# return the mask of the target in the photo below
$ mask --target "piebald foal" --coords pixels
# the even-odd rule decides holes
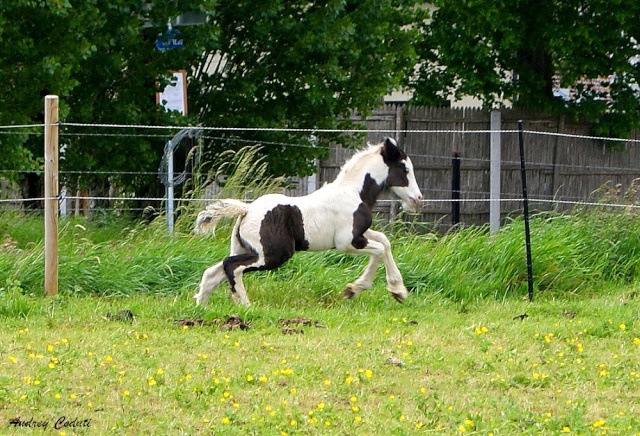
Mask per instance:
[[[238,217],[232,233],[230,255],[204,272],[195,298],[197,304],[205,303],[216,286],[226,279],[230,282],[232,295],[236,303],[250,305],[242,278],[244,272],[274,269],[282,265],[298,251],[320,251],[334,248],[342,252],[369,255],[370,260],[362,275],[353,283],[346,285],[343,296],[347,299],[355,297],[362,291],[372,287],[377,268],[382,260],[386,269],[387,288],[398,302],[402,302],[408,294],[399,270],[392,256],[389,240],[383,233],[370,229],[374,204],[381,193],[388,190],[401,198],[404,209],[416,211],[420,208],[422,195],[416,181],[411,160],[397,145],[395,140],[387,137],[383,142],[358,152],[345,164],[335,180],[307,196],[293,197],[277,194],[263,195],[250,204],[228,198],[214,202],[198,215],[195,228],[196,233],[202,233],[215,227],[216,222],[223,217]]]

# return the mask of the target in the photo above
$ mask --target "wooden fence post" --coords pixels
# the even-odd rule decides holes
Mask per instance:
[[[396,104],[395,123],[395,138],[399,147],[404,148],[404,141],[406,134],[404,131],[405,127],[404,118],[404,104]]]
[[[560,170],[561,166],[558,162],[559,154],[559,148],[560,136],[556,136],[553,145],[552,166],[553,164],[552,183],[552,190],[549,194],[550,198],[555,198],[557,193],[560,188]],[[557,130],[559,134],[563,134],[565,130],[565,115],[560,115],[558,122],[558,126]],[[558,208],[555,205],[554,208]]]
[[[45,164],[44,173],[44,224],[45,228],[44,243],[44,257],[45,261],[44,270],[44,285],[45,295],[49,296],[57,294],[58,290],[58,195],[59,191],[58,180],[59,132],[58,123],[59,119],[58,106],[58,96],[48,95],[45,98],[44,153]]]

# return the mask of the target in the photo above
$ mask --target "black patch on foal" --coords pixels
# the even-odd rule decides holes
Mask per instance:
[[[396,162],[407,159],[406,153],[398,147],[396,141],[390,138],[386,138],[383,146],[381,150],[382,157],[384,162],[389,166],[392,162]]]
[[[389,167],[389,172],[388,176],[386,180],[386,185],[389,187],[395,186],[398,187],[405,187],[409,185],[409,181],[407,176],[408,172],[409,172],[404,160],[403,161],[393,162]]]
[[[244,272],[273,269],[278,267],[291,258],[296,251],[308,250],[309,244],[305,238],[302,214],[298,207],[289,205],[279,205],[268,211],[262,221],[259,234],[264,253],[264,265],[256,264],[259,259],[257,252],[244,241],[239,232],[235,235],[242,247],[251,252],[227,257],[223,262],[223,268],[231,286],[231,292],[236,292],[235,270],[241,266],[247,266]]]
[[[303,217],[299,208],[291,205],[278,205],[266,213],[261,224],[260,231],[260,239],[264,252],[265,264],[262,269],[273,269],[278,267],[291,258],[296,251],[304,251],[309,249],[309,243],[305,238]]]
[[[352,246],[357,249],[361,249],[365,247],[368,242],[364,234],[370,227],[372,223],[372,211],[376,201],[381,192],[386,189],[393,186],[403,187],[409,185],[409,181],[407,175],[409,171],[406,165],[407,156],[405,152],[398,148],[394,140],[387,137],[380,152],[384,162],[388,166],[389,170],[386,180],[382,184],[378,184],[369,174],[366,175],[360,193],[361,203],[353,214]]]
[[[247,253],[228,257],[223,260],[223,268],[231,287],[231,291],[236,294],[235,284],[236,286],[235,275],[235,271],[239,266],[246,265],[250,265],[254,263],[258,260],[258,255],[254,252]],[[248,268],[244,271],[249,271],[259,269],[257,268]]]
[[[367,245],[368,241],[363,235],[366,230],[369,229],[372,223],[372,210],[362,202],[353,214],[353,231],[352,229],[353,238],[351,243],[354,248],[361,249]]]
[[[369,174],[366,174],[363,186],[360,192],[360,197],[362,201],[356,210],[353,214],[353,227],[352,231],[353,237],[351,245],[357,249],[363,249],[367,244],[367,240],[363,235],[365,231],[369,229],[372,223],[372,209],[379,195],[383,189],[383,185],[379,185]]]
[[[407,154],[397,146],[396,142],[390,138],[386,138],[383,146],[381,150],[381,154],[384,162],[389,168],[389,172],[385,183],[387,187],[395,186],[400,187],[408,186],[409,182],[407,175],[409,171],[406,165]]]

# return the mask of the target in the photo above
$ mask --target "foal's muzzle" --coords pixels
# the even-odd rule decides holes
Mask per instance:
[[[402,201],[402,205],[403,209],[408,210],[406,211],[417,213],[415,212],[420,212],[422,209],[422,195],[420,195],[416,198],[409,198]]]

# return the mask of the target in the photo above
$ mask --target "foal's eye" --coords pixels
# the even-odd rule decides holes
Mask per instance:
[[[405,174],[408,174],[409,172],[409,170],[405,165],[404,170]]]

